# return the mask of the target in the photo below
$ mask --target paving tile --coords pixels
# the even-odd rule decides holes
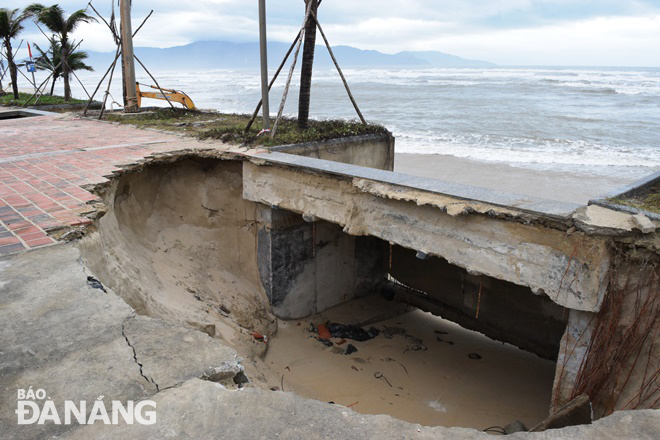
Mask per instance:
[[[92,120],[60,121],[60,115],[0,121],[0,129],[20,130],[21,136],[12,136],[2,140],[4,145],[0,150],[0,256],[22,251],[27,247],[34,248],[54,243],[53,239],[45,235],[44,230],[70,225],[89,224],[90,220],[80,215],[93,210],[86,202],[99,201],[98,197],[80,187],[101,183],[117,169],[114,165],[130,163],[156,152],[176,149],[181,140],[179,137],[156,132],[137,130],[131,127],[107,124]],[[91,147],[109,147],[95,150],[83,150]],[[144,145],[149,142],[161,142]]]
[[[15,244],[3,246],[0,246],[0,255],[10,255],[16,253],[17,253],[26,249],[24,245],[20,243],[19,244]]]

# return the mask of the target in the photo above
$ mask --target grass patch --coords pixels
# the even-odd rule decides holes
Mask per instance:
[[[75,104],[86,103],[87,101],[72,98],[70,101],[65,101],[64,97],[55,95],[54,96],[42,95],[36,105],[37,106],[44,105]],[[33,94],[19,92],[19,100],[14,100],[13,93],[8,93],[0,97],[0,105],[9,106],[23,106],[26,101],[31,98]],[[29,106],[34,106],[34,99],[30,102]]]
[[[624,198],[612,198],[606,200],[611,203],[628,206],[639,209],[660,214],[660,183],[650,188],[642,194],[636,196]]]
[[[273,146],[325,140],[368,134],[383,134],[388,131],[381,125],[364,125],[359,122],[339,120],[311,121],[308,129],[302,131],[298,129],[296,120],[283,118],[280,122],[275,139],[271,141],[268,133],[258,135],[262,128],[261,118],[258,118],[248,132],[244,132],[251,115],[228,114],[182,109],[161,108],[148,113],[128,114],[108,114],[106,119],[115,122],[132,124],[142,128],[151,128],[169,131],[181,132],[202,139],[217,139],[227,143],[246,145],[250,146],[254,145]]]

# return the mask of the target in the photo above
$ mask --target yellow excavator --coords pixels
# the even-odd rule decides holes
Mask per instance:
[[[189,96],[184,92],[171,89],[159,88],[155,86],[142,84],[142,85],[156,90],[156,92],[142,91],[140,89],[140,83],[136,83],[137,101],[138,107],[141,107],[141,101],[143,97],[145,98],[158,99],[167,101],[168,98],[170,102],[177,102],[181,104],[186,108],[191,109],[197,109]],[[161,91],[165,93],[165,96]]]

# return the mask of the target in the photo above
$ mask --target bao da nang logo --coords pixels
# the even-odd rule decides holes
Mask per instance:
[[[97,423],[116,425],[122,420],[127,424],[134,424],[151,425],[157,423],[156,402],[148,400],[140,401],[136,403],[129,400],[124,404],[120,401],[112,401],[109,409],[103,400],[103,396],[99,396],[94,402],[65,400],[61,405],[57,405],[47,395],[46,391],[42,389],[33,390],[31,386],[28,390],[18,389],[17,421],[19,425],[51,423],[59,425],[69,425],[74,424],[87,425]]]

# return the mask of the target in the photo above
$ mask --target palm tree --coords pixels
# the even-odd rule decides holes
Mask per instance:
[[[70,54],[71,46],[69,40],[69,34],[75,30],[82,23],[88,23],[97,20],[89,15],[82,9],[74,12],[67,18],[65,18],[63,9],[56,4],[49,7],[36,3],[27,7],[25,11],[35,16],[36,21],[42,24],[57,36],[58,42],[61,48],[62,70],[61,75],[64,81],[64,96],[66,101],[70,100],[71,94],[69,75],[71,70]]]
[[[5,55],[7,60],[10,73],[10,77],[12,84],[12,90],[14,95],[14,99],[19,100],[17,77],[17,68],[14,61],[11,40],[16,38],[20,32],[24,29],[22,22],[29,17],[30,14],[26,11],[21,14],[18,13],[19,9],[10,10],[5,8],[0,8],[0,37],[4,45],[6,54]]]
[[[301,77],[298,112],[298,128],[303,129],[308,127],[310,105],[312,74],[314,58],[314,53],[316,37],[316,21],[314,18],[318,8],[319,0],[305,0],[306,9],[312,1],[311,10],[314,16],[310,16],[305,26],[304,37],[304,45],[301,69]]]
[[[50,41],[51,46],[47,51],[43,51],[37,44],[33,44],[39,53],[39,55],[35,60],[35,65],[38,70],[44,70],[52,72],[52,81],[50,95],[53,95],[56,81],[62,76],[61,53],[61,46],[53,38]],[[85,64],[84,60],[88,58],[88,54],[83,51],[77,51],[73,52],[69,52],[68,64],[71,71],[83,70],[94,71],[92,67]]]

